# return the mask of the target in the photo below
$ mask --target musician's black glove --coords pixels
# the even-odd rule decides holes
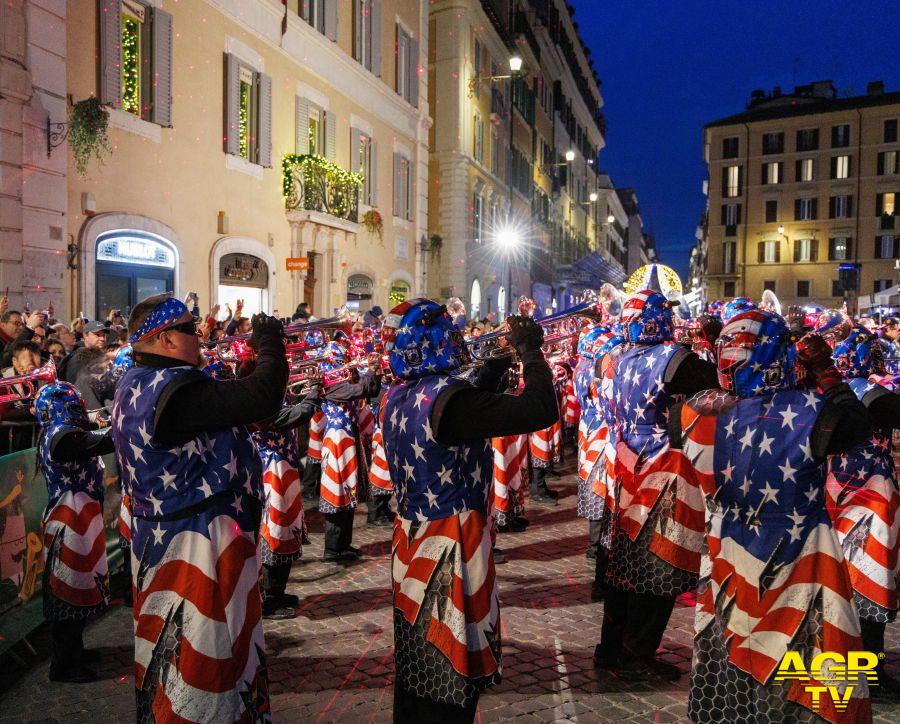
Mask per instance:
[[[279,319],[261,313],[253,316],[251,321],[252,327],[251,337],[248,341],[248,346],[255,350],[259,350],[264,346],[273,344],[275,342],[281,342],[283,335],[283,324]]]
[[[521,358],[540,351],[544,336],[542,327],[528,317],[513,315],[508,318],[507,323],[509,329],[508,342],[516,351],[517,355]]]

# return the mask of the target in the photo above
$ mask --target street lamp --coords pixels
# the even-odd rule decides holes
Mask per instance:
[[[521,238],[517,229],[511,226],[507,226],[498,230],[495,236],[495,240],[498,246],[503,253],[505,264],[505,277],[504,282],[505,296],[502,310],[504,318],[508,317],[511,295],[511,260],[521,242]]]
[[[615,222],[615,217],[612,213],[607,216],[607,223],[611,224]]]
[[[509,65],[511,74],[516,74],[520,72],[522,68],[523,64],[523,59],[518,55],[514,55],[509,58]]]
[[[523,59],[518,55],[514,55],[509,58],[508,62],[511,73],[504,75],[480,76],[475,76],[469,80],[469,98],[474,97],[476,85],[483,82],[492,82],[516,78],[523,72]]]
[[[576,156],[575,151],[571,149],[570,149],[565,152],[565,158],[566,162],[570,162],[570,163],[574,161]]]
[[[593,203],[597,201],[598,199],[598,194],[595,192],[591,192],[589,195],[589,201]]]
[[[785,235],[785,227],[781,225],[777,227],[777,233],[781,235]]]

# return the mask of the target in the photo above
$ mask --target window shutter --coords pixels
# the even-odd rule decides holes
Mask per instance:
[[[393,188],[393,215],[396,217],[403,217],[402,200],[402,181],[401,177],[402,165],[401,161],[402,157],[400,154],[395,152],[393,155],[393,174],[392,178]]]
[[[801,220],[801,199],[795,199],[795,220]]]
[[[324,33],[332,42],[337,42],[338,34],[338,0],[324,0]]]
[[[360,149],[361,133],[359,129],[351,127],[351,142],[350,149],[351,171],[365,173],[365,169],[362,169]]]
[[[152,47],[151,54],[152,61],[151,108],[150,121],[164,127],[172,127],[172,15],[158,8],[152,8],[151,43]]]
[[[776,239],[775,244],[775,263],[780,263],[781,259],[780,260],[781,241]]]
[[[295,103],[295,153],[299,155],[304,155],[309,153],[309,103],[307,99],[300,96],[296,96]]]
[[[418,72],[419,56],[419,44],[418,40],[410,38],[408,43],[409,49],[407,56],[409,69],[408,74],[407,100],[412,106],[417,107],[419,98],[419,76]]]
[[[100,12],[99,24],[100,80],[100,103],[111,105],[115,108],[121,108],[121,38],[122,26],[121,22],[122,8],[122,0],[101,0],[99,4]]]
[[[352,4],[353,10],[353,56],[357,61],[361,61],[363,57],[364,45],[364,36],[362,32],[363,18],[363,0],[353,0]]]
[[[325,130],[325,155],[328,160],[335,161],[336,157],[336,115],[332,112],[324,111],[322,115],[324,120]]]
[[[874,259],[881,259],[882,255],[881,250],[882,250],[881,239],[878,235],[875,238],[874,253]]]
[[[370,11],[371,41],[371,60],[372,64],[371,71],[377,76],[381,77],[382,67],[382,35],[381,12],[381,0],[371,0]]]
[[[785,179],[784,174],[784,162],[777,162],[777,166],[778,172],[777,176],[778,180],[777,182],[780,184],[784,183]]]
[[[835,180],[837,173],[837,157],[832,156],[830,160],[830,178]]]
[[[797,159],[795,162],[795,181],[801,181],[801,160]]]
[[[900,258],[900,236],[893,236],[893,258]]]
[[[761,166],[761,179],[760,183],[763,185],[766,185],[768,181],[768,164],[764,162]]]
[[[239,113],[240,91],[240,65],[238,60],[234,55],[225,53],[225,101],[224,116],[225,120],[224,139],[224,151],[230,154],[239,155]]]
[[[736,204],[735,224],[738,225],[742,223],[742,204]]]
[[[723,197],[728,197],[728,166],[722,168],[722,174],[721,193]]]
[[[800,262],[801,239],[795,239],[793,246],[794,246],[793,259],[794,262]]]
[[[738,183],[737,196],[741,196],[743,192],[742,190],[743,184],[743,166],[738,166]]]
[[[304,20],[308,21],[310,14],[310,4],[311,0],[299,0],[299,11],[301,16]]]
[[[881,216],[883,212],[884,206],[884,193],[876,193],[876,203],[875,216]]]
[[[726,227],[727,223],[727,205],[723,204],[721,207],[721,225]]]
[[[760,241],[758,244],[758,257],[757,259],[758,263],[763,263],[765,256],[765,242]]]
[[[370,142],[370,181],[369,185],[370,191],[370,202],[372,206],[376,206],[378,202],[378,164],[377,145],[376,141],[372,140]]]
[[[848,156],[847,159],[847,176],[848,178],[852,176],[853,172],[853,161],[852,156]]]
[[[256,134],[257,139],[256,146],[256,161],[258,165],[268,168],[272,166],[272,78],[264,73],[256,73],[257,106],[258,112]]]
[[[810,261],[814,262],[818,261],[818,239],[812,239],[810,243]]]
[[[410,222],[413,217],[413,210],[415,202],[415,193],[414,170],[412,161],[411,160],[406,163],[405,168],[406,172],[404,182],[405,196],[405,202],[407,205],[405,209],[405,218]]]
[[[836,212],[836,197],[832,196],[829,199],[829,218],[834,219]]]
[[[836,238],[830,238],[829,241],[828,260],[836,260]]]
[[[885,175],[885,152],[879,152],[877,156],[877,175]]]
[[[817,210],[818,206],[818,200],[819,199],[815,198],[811,200],[811,210],[810,219],[815,221],[818,217],[818,212]]]
[[[846,198],[846,215],[849,219],[853,217],[853,196],[848,195]]]

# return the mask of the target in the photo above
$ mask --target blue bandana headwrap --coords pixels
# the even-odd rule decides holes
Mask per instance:
[[[164,330],[189,311],[183,302],[171,297],[158,304],[139,329],[129,337],[129,343],[140,342]]]

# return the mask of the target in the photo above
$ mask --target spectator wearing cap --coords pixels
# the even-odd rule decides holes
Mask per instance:
[[[96,350],[104,352],[107,346],[107,337],[108,331],[104,323],[97,321],[87,321],[82,324],[82,339],[70,353],[65,356],[58,366],[57,374],[60,380],[75,384],[82,367],[86,364],[93,364],[100,355],[94,353],[88,354],[83,350]]]
[[[366,327],[380,327],[383,311],[381,307],[377,305],[366,311],[363,318],[363,325]]]
[[[73,351],[76,346],[77,342],[76,338],[70,327],[63,323],[58,323],[51,326],[51,333],[63,344],[66,353]]]

